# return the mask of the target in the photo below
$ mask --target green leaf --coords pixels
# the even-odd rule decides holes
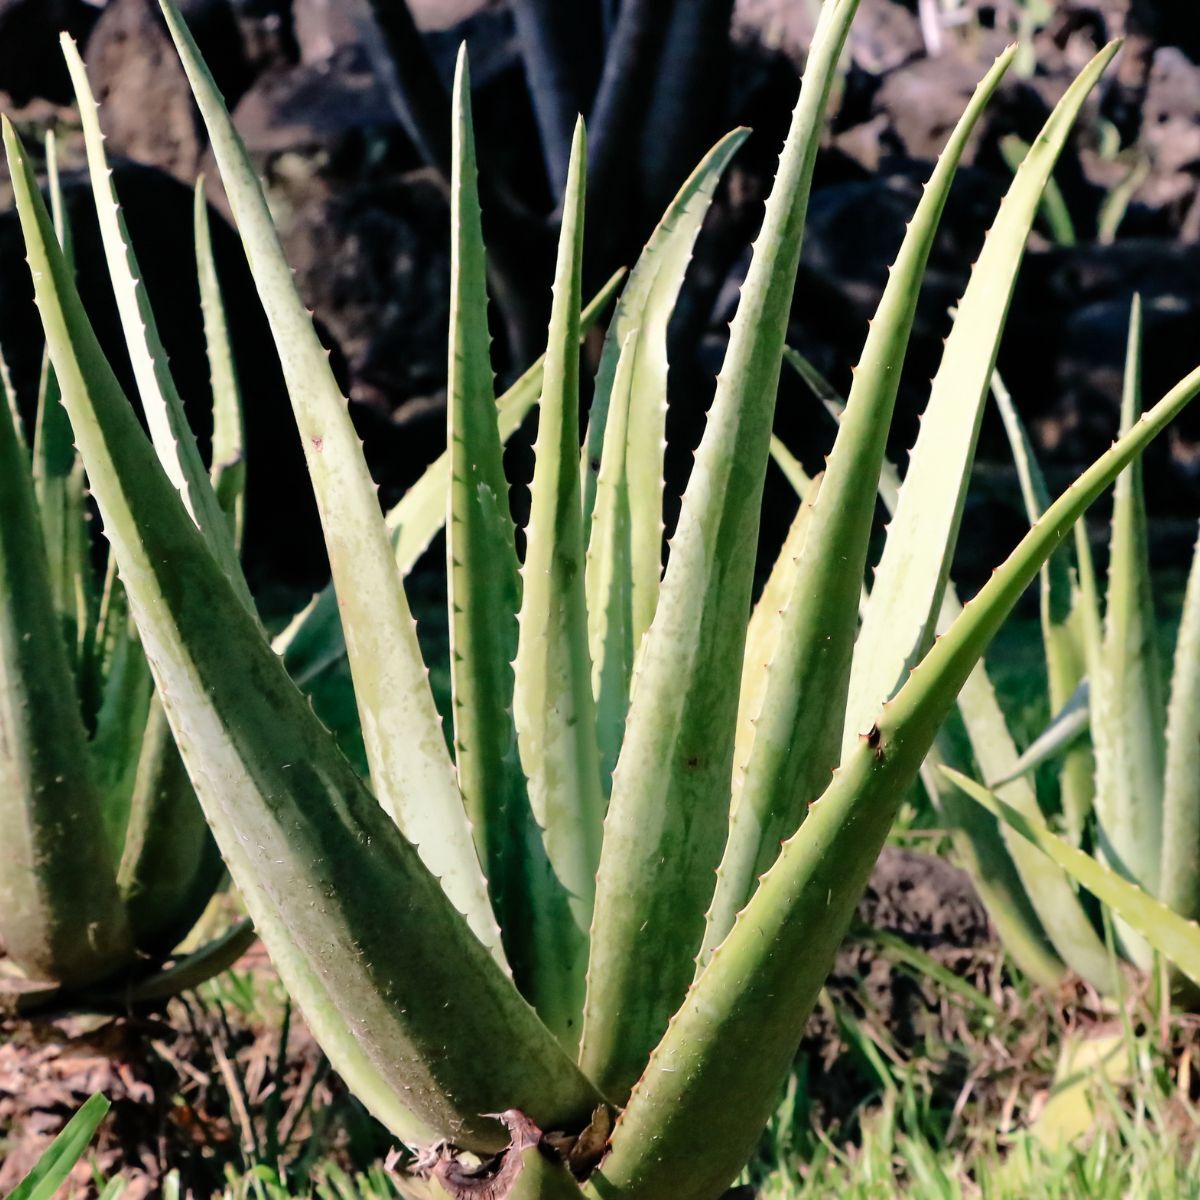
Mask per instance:
[[[213,402],[212,456],[210,474],[217,501],[230,524],[235,546],[240,547],[243,533],[246,473],[243,407],[212,245],[204,179],[202,175],[196,182],[194,205],[194,231],[199,287]]]
[[[514,673],[521,589],[490,358],[487,318],[486,266],[478,194],[466,48],[460,49],[453,94],[453,165],[451,187],[451,313],[448,364],[447,443],[450,448],[449,509],[446,546],[451,675],[458,778],[516,982],[551,1029],[570,1044],[578,1039],[569,1030],[579,1011],[563,1003],[562,971],[578,935],[567,892],[549,866],[541,834],[534,820],[517,750],[513,715]]]
[[[7,1200],[51,1200],[87,1149],[110,1107],[109,1101],[100,1093],[95,1093],[81,1106],[43,1154],[34,1168],[7,1198]]]
[[[457,909],[466,915],[476,935],[502,959],[500,939],[416,637],[416,632],[362,449],[325,351],[296,289],[254,169],[188,30],[170,0],[163,0],[162,8],[204,120],[255,283],[277,346],[319,509],[339,605],[374,794],[412,842]]]
[[[160,960],[171,952],[201,916],[223,878],[225,869],[173,738],[159,697],[152,697],[142,731],[117,878],[140,953]]]
[[[33,478],[53,596],[62,621],[69,659],[80,679],[94,596],[85,503],[85,482],[82,468],[75,450],[71,428],[48,357],[43,362],[34,435]],[[56,234],[66,256],[71,262],[71,231],[62,197],[54,131],[46,132],[46,150],[48,183]],[[16,427],[20,436],[19,417]]]
[[[645,246],[631,274],[609,328],[596,378],[582,463],[584,528],[591,546],[591,519],[596,504],[603,449],[608,443],[607,428],[614,402],[625,405],[623,447],[608,454],[606,469],[614,486],[626,491],[630,520],[620,548],[618,574],[629,576],[629,595],[625,603],[632,644],[635,651],[654,615],[662,570],[662,505],[668,373],[667,344],[668,325],[691,258],[695,242],[723,172],[750,132],[739,128],[726,135],[708,153],[684,183]],[[623,395],[614,391],[620,357],[634,330],[638,336]],[[629,669],[618,695],[601,702],[601,708],[628,706]],[[589,593],[589,612],[603,606]],[[605,779],[611,775],[612,762],[606,763]],[[593,662],[598,648],[593,637]],[[615,682],[615,672],[604,673]]]
[[[586,143],[581,123],[573,143],[561,228],[532,483],[515,674],[514,707],[519,749],[534,815],[542,830],[549,863],[567,895],[574,927],[558,961],[558,1012],[553,1026],[569,1046],[578,1043],[587,965],[587,932],[591,919],[604,812],[588,641],[578,441],[579,419],[579,295],[582,252]]]
[[[91,768],[67,648],[52,591],[28,456],[16,433],[9,407],[0,405],[0,732],[0,911],[0,938],[9,956],[30,978],[82,986],[116,972],[134,957],[127,921],[116,886],[115,865],[104,830],[101,799]]]
[[[1160,887],[1161,897],[1173,910],[1190,919],[1200,918],[1200,549],[1194,552],[1183,604],[1182,616],[1176,644],[1166,731],[1166,761],[1164,788],[1162,873]]]
[[[1092,923],[1067,875],[1002,824],[1001,835],[1044,931],[1064,963],[1103,992],[1110,995],[1119,982],[1114,978],[1112,957]],[[984,778],[1012,778],[1004,787],[1005,801],[1018,810],[1040,820],[1041,813],[1032,780],[1014,772],[1019,758],[1001,707],[983,662],[979,664],[959,691],[958,704],[977,765]],[[951,587],[944,598],[944,621],[948,626],[961,610]]]
[[[946,757],[957,756],[957,748],[940,734],[921,767],[921,777],[935,810],[940,813],[954,841],[956,855],[969,872],[1006,949],[1023,972],[1045,986],[1055,987],[1061,980],[1065,967],[1049,942],[1004,842],[999,824],[976,806],[960,799],[954,789],[946,788],[934,770]],[[806,358],[789,349],[784,356],[836,420],[840,421],[846,404]],[[889,516],[895,512],[899,496],[899,476],[893,464],[885,458],[880,471],[878,493]],[[949,625],[947,604],[958,605],[950,595],[943,601],[942,624]],[[976,673],[985,673],[981,664]]]
[[[1096,807],[1100,850],[1109,865],[1153,894],[1157,893],[1163,841],[1163,782],[1165,766],[1164,699],[1154,620],[1141,466],[1135,462],[1115,487],[1103,640],[1099,669],[1091,673],[1092,737],[1096,759]],[[1122,433],[1132,427],[1141,413],[1141,307],[1136,296],[1131,311],[1121,414]],[[1126,947],[1143,967],[1150,965],[1147,954],[1134,938]]]
[[[1067,969],[1047,937],[1004,840],[1000,822],[964,797],[941,776],[939,767],[958,760],[966,769],[973,766],[944,733],[937,736],[920,770],[920,777],[931,803],[951,834],[956,861],[967,870],[1002,944],[1018,969],[1036,984],[1052,990],[1060,985]]]
[[[1069,705],[1086,672],[1086,654],[1079,628],[1081,616],[1076,603],[1077,591],[1073,581],[1068,547],[1064,547],[1049,559],[1040,576],[1040,617],[1047,672],[1049,707],[1055,714]],[[1049,502],[1048,491],[1026,431],[1010,395],[998,374],[993,374],[992,389],[1012,449],[1029,522],[1035,524]],[[1079,744],[1065,753],[1060,773],[1060,800],[1069,835],[1077,846],[1081,842],[1094,799],[1094,764],[1089,746]],[[1056,750],[1069,743],[1058,741],[1038,748]],[[1020,761],[1021,766],[1029,757],[1031,770],[1035,758],[1027,753]],[[1059,727],[1058,734],[1065,733],[1067,727]]]
[[[593,1198],[709,1200],[729,1184],[752,1151],[792,1061],[800,1036],[901,800],[913,781],[959,691],[994,635],[1053,550],[1092,501],[1200,390],[1199,368],[1183,380],[1058,499],[925,656],[835,774],[830,785],[777,860],[673,1018],[622,1115],[610,1152],[584,1190]],[[720,1130],[720,1137],[697,1138],[697,1130]]]
[[[611,779],[623,738],[637,641],[633,623],[633,595],[635,588],[632,555],[634,519],[627,463],[632,448],[627,435],[636,365],[639,358],[640,330],[630,328],[621,349],[616,372],[608,388],[608,398],[615,402],[608,416],[595,491],[585,569],[589,643],[602,778],[606,791],[611,785]]]
[[[1019,170],[988,234],[957,313],[909,461],[906,479],[877,571],[854,656],[842,753],[850,754],[859,736],[868,729],[881,703],[893,694],[933,637],[958,532],[983,408],[1020,263],[1043,190],[1082,104],[1118,48],[1114,42],[1099,53],[1068,88]]]
[[[830,87],[857,0],[838,0],[810,51],[804,84],[731,332],[726,356],[683,503],[653,622],[640,646],[625,738],[614,777],[598,883],[581,1063],[609,1098],[621,1100],[639,1074],[649,1052],[687,991],[704,931],[704,915],[726,835],[738,697],[758,538],[761,501],[785,331],[794,288],[810,185]]]
[[[1002,776],[986,781],[991,788],[996,789],[1020,776],[1029,774],[1044,763],[1065,755],[1089,729],[1089,704],[1090,690],[1088,681],[1084,678],[1059,713],[1055,713],[1044,729]],[[1072,837],[1074,844],[1079,843]]]
[[[1071,247],[1076,244],[1074,225],[1062,194],[1056,182],[1051,178],[1047,183],[1040,205],[1041,215],[1052,241],[1060,246]],[[999,148],[1010,170],[1016,172],[1030,151],[1029,145],[1016,135],[1010,134],[1000,138]]]
[[[600,1100],[474,934],[414,849],[363,785],[291,681],[196,529],[148,443],[95,337],[63,260],[18,138],[6,120],[4,134],[38,305],[84,461],[171,726],[228,866],[283,979],[336,1067],[367,1107],[401,1137],[442,1136],[483,1153],[503,1148],[503,1131],[484,1115],[515,1104],[545,1128],[579,1129]]]
[[[387,515],[386,521],[400,575],[407,576],[446,521],[446,496],[450,478],[450,458],[448,450],[437,458]],[[284,655],[290,674],[303,686],[346,654],[335,590],[332,583],[322,590],[273,641],[277,652]],[[545,357],[539,358],[496,402],[501,441],[506,443],[539,399]],[[591,331],[620,286],[624,271],[616,272],[579,316],[581,337]]]
[[[1196,985],[1200,987],[1200,926],[1177,913],[1145,891],[1053,832],[1041,819],[1018,812],[994,794],[967,778],[951,771],[946,773],[965,793],[998,816],[1091,892],[1152,947],[1173,963]]]
[[[168,359],[127,229],[107,158],[97,107],[82,59],[70,35],[63,33],[60,40],[78,104],[98,222],[116,304],[144,414],[159,458],[223,571],[228,575],[248,609],[254,611],[228,525],[211,485],[168,363]]]
[[[744,778],[734,806],[705,939],[709,952],[726,936],[735,916],[753,892],[756,880],[778,854],[781,840],[795,832],[812,801],[823,791],[839,759],[861,592],[875,510],[876,488],[885,459],[887,438],[923,274],[956,169],[976,122],[1010,66],[1015,50],[1004,52],[980,84],[948,141],[911,222],[869,331],[811,516],[790,591],[782,608],[777,646],[769,667]]]
[[[140,980],[120,993],[119,999],[126,1005],[139,1005],[160,1002],[194,988],[234,966],[258,938],[251,921],[242,920],[233,925],[221,935],[192,952],[182,956],[168,967]]]

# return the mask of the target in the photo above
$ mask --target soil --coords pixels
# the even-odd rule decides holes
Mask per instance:
[[[267,1145],[271,1127],[282,1129],[281,1157],[299,1171],[317,1156],[341,1157],[347,1166],[387,1155],[389,1139],[343,1090],[298,1016],[291,1020],[280,1067],[280,1016],[264,1022],[261,1004],[246,1015],[229,994],[271,995],[273,975],[262,948],[256,946],[237,967],[238,987],[220,999],[191,996],[174,1002],[159,1016],[110,1019],[71,1017],[44,1023],[11,1023],[0,1031],[0,1194],[12,1187],[79,1104],[95,1091],[103,1091],[114,1105],[97,1142],[94,1164],[104,1175],[125,1172],[128,1200],[156,1194],[167,1169],[178,1169],[182,1183],[200,1197],[220,1184],[226,1163],[238,1163],[242,1145]],[[958,1032],[964,1017],[936,986],[898,967],[865,936],[854,936],[841,950],[827,988],[830,1001],[811,1018],[799,1055],[808,1065],[809,1096],[824,1121],[845,1121],[863,1096],[863,1076],[837,1025],[837,1010],[879,1015],[893,1031],[897,1045],[908,1048]],[[896,934],[954,971],[977,982],[997,973],[997,954],[985,914],[966,876],[939,858],[889,847],[882,854],[857,914],[862,925]],[[87,1195],[91,1168],[85,1163],[76,1171],[76,1195]]]

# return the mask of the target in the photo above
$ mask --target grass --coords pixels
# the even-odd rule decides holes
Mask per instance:
[[[875,1009],[866,988],[824,993],[816,1018],[823,1032],[802,1056],[743,1182],[762,1200],[870,1200],[904,1196],[913,1200],[1108,1200],[1200,1200],[1200,1020],[1171,1014],[1151,996],[1131,994],[1123,1014],[1080,987],[1056,997],[1038,993],[992,950],[961,975],[899,939],[859,929],[896,970],[920,979],[933,1015],[906,1045],[897,1040],[892,1013]],[[222,1132],[162,1188],[165,1200],[291,1200],[379,1200],[420,1196],[400,1173],[385,1136],[331,1075],[304,1033],[268,963],[222,975],[179,1004],[195,1041],[207,1043],[207,1090],[198,1091],[180,1074],[179,1106],[203,1110]],[[1010,621],[989,661],[1021,742],[1030,739],[1047,717],[1037,617]],[[1047,1129],[1046,1103],[1056,1092],[1054,1072],[1065,1042],[1095,1034],[1117,1040],[1121,1069],[1096,1077],[1091,1088],[1059,1089],[1082,1114],[1083,1136],[1066,1142]],[[348,681],[332,674],[316,705],[355,758],[353,695]],[[943,853],[947,843],[919,794],[913,796],[892,840]],[[432,662],[442,661],[444,630],[435,618],[421,621]],[[120,1182],[96,1177],[96,1191],[108,1197],[119,1195]],[[415,604],[424,617],[442,610],[420,592]],[[1164,649],[1174,630],[1164,621]]]

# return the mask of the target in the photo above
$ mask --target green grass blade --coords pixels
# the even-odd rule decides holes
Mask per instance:
[[[514,709],[521,760],[528,781],[529,797],[553,871],[567,892],[575,928],[557,966],[560,1015],[555,1023],[560,1035],[573,1044],[578,1042],[587,962],[587,931],[590,925],[604,811],[591,675],[584,582],[585,562],[579,470],[579,292],[582,253],[586,142],[581,123],[574,140],[565,198],[539,419],[523,580],[519,642],[515,665]]]
[[[446,496],[450,480],[450,456],[448,450],[437,458],[387,515],[386,521],[398,568],[403,577],[408,574],[446,522]],[[274,640],[276,651],[284,655],[290,673],[302,686],[346,654],[335,590],[330,583]],[[506,443],[536,404],[542,387],[543,355],[496,401],[501,440]],[[620,270],[611,277],[580,315],[581,337],[591,331],[618,290],[625,273]]]
[[[216,498],[178,393],[120,205],[106,154],[98,110],[80,53],[70,35],[63,33],[60,40],[78,104],[98,222],[116,304],[144,414],[159,458],[223,571],[230,577],[247,607],[253,612],[253,603],[241,571],[230,530]]]
[[[784,339],[794,288],[811,179],[836,65],[857,1],[839,0],[828,8],[807,63],[805,79],[731,332],[726,356],[682,507],[653,623],[639,649],[626,735],[614,779],[598,884],[581,1063],[606,1094],[618,1099],[626,1094],[687,990],[703,935],[705,911],[727,832],[738,696],[757,545],[761,502]]]
[[[325,351],[296,289],[253,166],[184,22],[169,0],[161,5],[204,120],[255,282],[276,343],[319,509],[339,605],[374,792],[481,939],[502,957],[500,939],[421,655],[412,618],[362,449]]]
[[[54,241],[44,206],[18,139],[6,120],[4,137],[40,311],[74,429],[171,726],[229,868],[286,984],[348,1085],[401,1137],[421,1127],[480,1152],[501,1149],[502,1128],[484,1115],[516,1105],[546,1129],[580,1128],[599,1099],[448,899],[439,882],[355,774],[294,685],[202,539],[158,461],[104,356]]]
[[[622,1115],[609,1154],[585,1189],[592,1198],[710,1200],[731,1182],[756,1143],[794,1056],[801,1033],[905,792],[910,787],[962,685],[1044,561],[1096,497],[1200,390],[1199,368],[1183,380],[1058,499],[931,649],[835,774],[832,783],[777,860],[673,1018]],[[696,1130],[718,1130],[722,1136],[697,1139]]]
[[[842,752],[848,753],[932,639],[956,541],[983,408],[1020,263],[1041,196],[1079,110],[1119,46],[1112,44],[1099,53],[1074,81],[1052,113],[1033,149],[1023,162],[989,232],[959,307],[910,458],[906,479],[878,569],[855,652]]]
[[[1082,643],[1068,548],[1063,546],[1047,563],[1040,574],[1040,618],[1047,673],[1050,712],[1057,713],[1069,704],[1086,672],[1085,649]],[[1008,391],[997,373],[993,375],[992,389],[1012,450],[1029,523],[1037,521],[1049,502],[1048,491],[1027,433]],[[1054,741],[1045,747],[1056,753],[1061,745],[1065,750],[1060,773],[1060,799],[1068,833],[1075,844],[1081,843],[1094,798],[1094,764],[1089,746],[1085,744],[1068,749],[1069,742]]]
[[[85,1102],[67,1123],[30,1173],[8,1196],[6,1200],[51,1200],[68,1177],[72,1169],[86,1151],[110,1107],[109,1101],[100,1093],[96,1093]]]
[[[1002,819],[1018,833],[1095,895],[1140,937],[1182,971],[1195,985],[1200,986],[1200,926],[1176,912],[1136,885],[1055,833],[1040,819],[1017,811],[997,796],[968,778],[951,771],[946,773],[964,792]]]
[[[750,132],[739,128],[726,135],[705,156],[680,189],[648,241],[631,274],[609,328],[596,379],[582,464],[584,528],[588,534],[598,491],[598,479],[619,358],[631,332],[638,331],[637,351],[623,401],[628,406],[623,474],[631,517],[627,556],[631,579],[630,618],[634,648],[638,647],[655,611],[662,567],[662,502],[667,396],[667,328],[703,221],[723,172]]]
[[[235,547],[240,547],[244,526],[246,472],[243,406],[213,250],[204,179],[202,175],[196,182],[194,205],[194,226],[198,279],[213,402],[213,427],[210,475],[218,503],[230,524]]]
[[[1192,920],[1200,917],[1200,549],[1196,549],[1190,569],[1176,645],[1167,720],[1164,789],[1162,873],[1160,887],[1162,900],[1178,913]]]
[[[1157,895],[1162,848],[1165,753],[1164,722],[1165,707],[1154,620],[1141,466],[1135,462],[1115,487],[1102,655],[1099,670],[1092,673],[1092,735],[1096,758],[1096,805],[1100,849],[1110,866]],[[1121,414],[1122,433],[1137,421],[1141,408],[1141,301],[1135,297],[1131,311]],[[1146,966],[1149,957],[1132,942],[1127,948]]]
[[[640,330],[628,329],[614,376],[608,386],[608,400],[613,403],[607,418],[591,521],[585,569],[589,643],[602,780],[607,791],[624,736],[630,686],[637,643],[634,624],[632,544],[635,518],[627,464],[632,448],[628,434],[636,364],[640,356]]]
[[[567,891],[549,868],[540,832],[534,820],[517,751],[513,713],[514,673],[521,588],[493,384],[487,323],[486,265],[478,193],[466,49],[460,51],[453,96],[453,165],[451,191],[451,316],[448,364],[447,442],[450,448],[449,513],[446,544],[451,675],[458,777],[515,981],[551,1029],[570,1043],[577,1040],[578,1009],[562,1003],[561,965],[577,939]]]
[[[82,986],[120,969],[133,958],[129,930],[116,885],[116,867],[104,829],[101,797],[93,778],[67,650],[51,588],[28,457],[16,434],[9,409],[0,407],[0,811],[0,935],[9,956],[31,978]]]
[[[781,840],[795,832],[812,801],[824,790],[840,756],[860,597],[876,504],[875,493],[886,455],[886,443],[924,270],[957,167],[976,123],[1011,63],[1016,50],[1004,52],[979,85],[948,141],[912,219],[869,331],[808,526],[793,584],[781,613],[777,649],[770,664],[744,780],[732,811],[727,842],[705,936],[705,950],[718,946],[754,889],[756,879],[777,856]]]

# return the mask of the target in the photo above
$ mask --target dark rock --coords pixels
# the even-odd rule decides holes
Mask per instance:
[[[208,142],[183,71],[155,0],[109,0],[88,43],[87,60],[89,77],[101,109],[110,152],[165,169],[186,182],[194,178]],[[232,108],[267,62],[277,61],[287,51],[288,33],[280,3],[237,3],[233,0],[187,0],[180,7],[227,103]]]
[[[1200,241],[1200,73],[1200,67],[1176,48],[1164,47],[1155,53],[1143,105],[1140,144],[1150,156],[1151,174],[1135,196],[1136,203],[1154,210],[1166,210],[1172,214],[1172,225],[1181,229],[1185,240]]]
[[[252,584],[268,581],[307,587],[321,583],[325,564],[310,483],[271,339],[236,233],[214,214],[213,241],[246,410],[248,476],[246,561],[254,566]],[[114,179],[176,381],[204,453],[211,431],[211,400],[194,261],[192,254],[192,191],[158,170],[128,163],[116,163]],[[32,422],[41,358],[42,339],[16,214],[0,214],[0,334],[27,421]],[[81,296],[103,348],[130,396],[136,395],[97,231],[91,190],[80,176],[67,176],[64,189],[72,222]]]
[[[79,42],[86,41],[99,14],[96,7],[81,0],[0,0],[0,90],[7,94],[12,106],[22,107],[38,98],[61,104],[69,102],[73,94],[59,44],[59,33],[65,31]]]

